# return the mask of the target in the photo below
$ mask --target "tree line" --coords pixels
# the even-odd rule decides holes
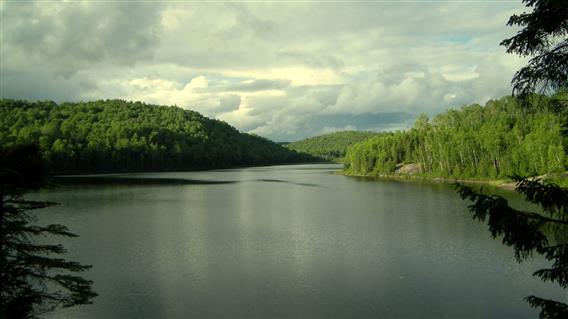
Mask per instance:
[[[558,101],[568,99],[568,92],[562,91],[551,97],[536,95],[532,97],[529,107],[514,97],[504,97],[498,100],[488,101],[484,107],[477,104],[466,106],[458,110],[451,110],[436,116],[431,120],[425,115],[421,115],[410,130],[384,133],[359,143],[350,148],[345,158],[345,169],[348,173],[359,174],[392,174],[403,164],[419,164],[423,175],[453,178],[507,178],[513,175],[532,176],[565,171],[568,164],[566,153],[568,140],[563,134],[566,116],[554,109]]]
[[[226,123],[218,120],[207,118],[196,112],[176,107],[151,105],[139,102],[129,102],[121,100],[103,100],[88,102],[58,104],[50,101],[29,101],[0,99],[0,144],[4,148],[33,144],[38,146],[50,170],[56,172],[97,172],[215,168],[310,161],[312,157],[289,150],[267,139],[254,135],[241,133]]]
[[[356,143],[378,134],[377,132],[359,131],[341,131],[308,138],[295,142],[287,144],[286,147],[295,151],[308,154],[325,160],[337,162],[342,162],[348,148],[352,145]]]

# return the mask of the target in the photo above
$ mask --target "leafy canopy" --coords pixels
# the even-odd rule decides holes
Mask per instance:
[[[72,173],[122,171],[143,171],[196,169],[298,162],[310,160],[309,156],[299,154],[262,137],[239,132],[225,122],[207,118],[196,112],[179,108],[118,100],[103,100],[87,102],[57,104],[49,101],[38,101],[0,100],[0,145],[9,146],[24,144],[36,144],[47,161],[47,166],[54,172]]]
[[[302,140],[287,144],[286,147],[297,152],[309,154],[318,158],[338,162],[342,162],[348,148],[355,143],[362,141],[370,137],[378,135],[376,132],[360,131],[343,131],[307,138]]]
[[[358,175],[376,175],[397,173],[403,164],[414,164],[420,167],[422,175],[438,177],[468,179],[476,178],[505,179],[514,174],[533,176],[554,173],[563,173],[568,166],[566,151],[567,140],[562,134],[564,117],[554,112],[553,100],[563,97],[559,94],[551,98],[544,96],[536,98],[528,104],[534,106],[529,109],[523,107],[516,97],[507,97],[487,102],[485,106],[475,105],[465,106],[458,110],[451,110],[436,116],[430,121],[425,115],[418,118],[411,130],[379,134],[352,146],[348,151],[344,161],[346,172]]]

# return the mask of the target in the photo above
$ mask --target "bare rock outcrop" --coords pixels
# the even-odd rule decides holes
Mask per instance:
[[[401,174],[410,175],[417,174],[422,172],[421,165],[417,163],[413,163],[409,164],[398,164],[395,171],[395,174]]]

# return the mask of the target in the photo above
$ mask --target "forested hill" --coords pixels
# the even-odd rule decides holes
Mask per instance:
[[[81,103],[32,102],[13,100],[0,100],[0,144],[2,148],[25,144],[37,144],[48,162],[48,168],[55,172],[100,172],[213,168],[299,162],[313,160],[309,156],[296,153],[262,137],[241,133],[224,122],[207,118],[196,112],[174,107],[150,105],[138,102],[128,102],[120,100],[104,100]]]
[[[349,146],[378,134],[376,132],[356,131],[343,131],[313,137],[294,142],[286,145],[287,148],[303,153],[305,153],[324,159],[338,162],[342,161]]]
[[[566,153],[567,141],[562,134],[562,123],[566,123],[565,116],[555,112],[554,107],[559,102],[568,100],[568,93],[560,93],[552,98],[536,96],[532,102],[533,106],[523,107],[513,97],[505,97],[499,100],[489,102],[483,107],[479,105],[464,106],[461,110],[452,110],[437,116],[430,120],[425,116],[420,116],[411,130],[382,134],[357,144],[350,148],[345,158],[345,169],[347,173],[362,175],[374,175],[398,173],[406,173],[404,167],[411,167],[414,172],[420,171],[424,175],[454,178],[505,178],[513,174],[532,176],[558,172],[565,172],[568,165]]]

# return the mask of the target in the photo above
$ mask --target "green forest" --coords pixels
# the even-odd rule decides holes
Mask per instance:
[[[308,138],[295,142],[286,145],[287,148],[299,152],[308,154],[325,160],[337,162],[343,162],[344,157],[348,148],[354,144],[362,141],[370,137],[377,135],[379,133],[364,131],[342,131]]]
[[[181,170],[303,162],[313,160],[310,156],[287,149],[265,138],[240,132],[224,122],[207,118],[196,112],[176,107],[151,105],[138,102],[130,102],[119,100],[103,100],[88,102],[59,104],[49,101],[0,100],[0,144],[4,149],[19,145],[37,144],[46,160],[48,169],[56,173],[161,170]]]
[[[536,176],[545,174],[565,172],[568,165],[566,153],[567,147],[567,140],[563,134],[566,115],[560,114],[556,106],[568,98],[568,92],[561,92],[551,97],[541,96],[533,96],[528,105],[522,104],[515,98],[509,96],[487,102],[485,106],[476,104],[445,112],[430,119],[425,115],[420,115],[411,130],[383,133],[354,145],[347,152],[344,164],[346,173],[356,175],[387,175],[400,172],[400,168],[406,164],[413,164],[419,167],[419,175],[452,178],[463,178],[502,179],[516,174],[524,176]]]

